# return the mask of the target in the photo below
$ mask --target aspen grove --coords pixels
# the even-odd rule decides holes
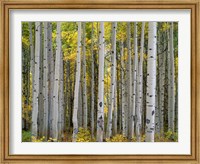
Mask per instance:
[[[22,22],[22,141],[25,142],[177,142],[178,138],[178,22]]]

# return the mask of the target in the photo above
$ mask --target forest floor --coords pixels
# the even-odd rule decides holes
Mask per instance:
[[[72,142],[72,134],[71,130],[67,133],[65,132],[63,137],[62,140],[60,140],[56,141],[55,139],[51,138],[50,137],[47,141],[44,136],[42,136],[37,139],[35,139],[35,138],[31,140],[31,133],[32,132],[23,130],[22,133],[22,142],[59,142]],[[155,135],[155,142],[178,142],[178,135],[177,133],[173,133],[170,131],[167,132],[162,135],[164,136]],[[84,128],[79,128],[79,131],[77,137],[77,142],[96,142],[96,140],[94,137],[93,139],[89,130],[82,129]],[[112,137],[109,139],[104,139],[104,142],[132,142],[137,142],[137,140],[135,136],[131,141],[129,141],[127,137],[125,137],[121,134],[116,134],[116,135]],[[145,135],[142,135],[140,142],[145,142]]]

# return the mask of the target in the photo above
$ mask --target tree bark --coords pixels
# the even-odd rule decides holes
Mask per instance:
[[[133,113],[132,112],[132,97],[131,99],[132,93],[132,83],[131,68],[131,46],[130,35],[131,37],[130,28],[130,23],[128,23],[127,26],[127,43],[128,59],[127,74],[127,79],[128,85],[127,83],[128,91],[128,136],[129,142],[132,138],[132,118],[131,118]]]
[[[40,27],[40,22],[36,22],[35,25],[35,53],[34,68],[34,72],[33,89],[33,101],[32,118],[32,137],[35,137],[37,140],[38,132],[37,134],[38,130],[37,122],[38,114],[38,106],[39,84],[39,71],[40,55],[40,45],[41,47],[40,40],[40,36],[41,32]]]
[[[115,98],[116,80],[116,32],[117,24],[118,23],[114,22],[112,24],[112,43],[111,64],[112,62],[111,67],[111,78],[110,95],[110,100],[108,112],[107,130],[106,138],[110,138],[112,134],[112,116],[113,110],[115,113],[117,109],[114,109]]]
[[[105,54],[104,49],[104,23],[102,22],[100,22],[100,27],[99,36],[100,34],[99,41],[99,71],[98,88],[98,104],[97,121],[97,142],[101,142],[103,141],[104,125],[104,58]]]
[[[137,114],[136,131],[137,141],[140,142],[141,138],[141,127],[142,125],[141,114],[143,110],[143,62],[144,46],[144,36],[145,22],[142,22],[141,37],[140,53],[140,57],[138,69],[138,74],[137,89],[138,87],[137,92],[137,97],[138,95],[137,104]]]
[[[94,29],[93,24],[92,22],[92,27],[91,42],[91,136],[93,140],[94,136],[94,60],[93,47],[94,49],[93,44],[94,44],[93,41]]]
[[[64,77],[63,68],[63,54],[61,51],[60,64],[60,74],[59,89],[59,104],[58,113],[59,111],[58,116],[58,139],[60,142],[62,138],[63,140],[64,136],[64,118],[65,120],[64,111],[64,94],[63,90],[64,92],[63,77],[64,79],[63,75]]]
[[[137,108],[137,81],[138,65],[138,51],[137,34],[137,22],[134,22],[134,59],[133,76],[133,96],[132,94],[133,100],[132,105],[131,122],[132,122],[131,127],[131,135],[133,138],[135,130],[135,128],[134,130],[135,124],[138,120],[137,114],[139,114],[139,112]],[[137,139],[139,139],[139,134],[137,134]]]
[[[53,138],[52,137],[52,122],[53,116],[52,118],[53,107],[52,109],[53,103],[53,92],[54,76],[54,70],[55,72],[54,67],[55,67],[54,64],[53,48],[52,45],[52,24],[50,21],[48,24],[48,58],[49,64],[48,62],[49,68],[49,72],[48,76],[49,80],[49,108],[48,106],[49,110],[49,117],[48,115],[49,119],[48,118],[49,122],[49,137]]]
[[[154,142],[155,124],[155,107],[156,85],[156,49],[157,39],[156,32],[157,34],[156,26],[156,22],[149,22],[149,26],[148,43],[148,52],[147,76],[147,91],[146,110],[146,136],[145,141],[148,142]]]
[[[52,122],[52,135],[53,139],[57,141],[58,139],[58,118],[59,98],[59,91],[60,75],[60,69],[61,53],[61,22],[57,22],[57,29],[56,46],[57,44],[56,51],[55,68],[54,80],[53,97],[53,101],[52,108],[53,106],[52,117],[53,117]]]
[[[78,124],[77,115],[78,109],[79,91],[80,83],[81,67],[81,54],[80,56],[81,50],[81,22],[78,22],[78,39],[77,52],[76,71],[75,90],[74,88],[74,101],[73,118],[73,132],[72,141],[75,142],[76,142],[78,130]]]
[[[43,71],[44,69],[43,78],[43,100],[44,104],[43,102],[44,109],[43,124],[43,136],[44,136],[46,141],[47,141],[48,133],[48,114],[49,108],[48,110],[49,100],[48,101],[49,96],[48,93],[49,89],[48,72],[49,74],[48,59],[48,31],[47,33],[48,29],[48,25],[46,21],[44,24],[44,49],[43,66]]]
[[[87,89],[86,74],[86,46],[85,44],[86,40],[85,27],[85,23],[83,23],[83,113],[84,111],[83,116],[83,125],[84,129],[87,129],[87,124],[88,120],[87,122],[88,117],[87,119],[88,115],[87,117],[88,113],[87,115],[88,110],[87,101]]]

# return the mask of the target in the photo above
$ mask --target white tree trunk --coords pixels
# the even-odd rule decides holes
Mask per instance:
[[[121,95],[122,95],[121,97],[122,101],[121,99],[122,105],[121,103],[122,107],[121,105],[122,113],[121,111],[122,119],[122,133],[125,138],[126,134],[126,114],[125,116],[126,112],[125,114],[126,106],[126,100],[125,85],[125,76],[124,69],[125,71],[124,60],[124,45],[122,40],[120,44],[121,49],[120,54],[121,52]]]
[[[43,136],[45,136],[45,140],[49,139],[47,138],[48,132],[48,114],[49,108],[48,110],[49,103],[49,99],[48,101],[49,96],[48,93],[49,89],[48,72],[49,74],[48,59],[48,27],[47,22],[44,22],[44,47],[43,64],[43,71],[44,69],[43,76],[43,99],[44,103],[43,104],[44,108],[44,112],[43,115],[44,113],[43,124]]]
[[[35,25],[35,56],[34,72],[33,85],[33,101],[32,118],[32,136],[36,138],[37,138],[38,130],[37,124],[38,112],[38,107],[39,85],[39,71],[40,55],[40,45],[41,47],[40,38],[40,33],[41,35],[40,26],[40,22],[36,22]]]
[[[137,102],[137,114],[136,131],[137,141],[139,142],[141,139],[141,128],[142,124],[141,119],[141,115],[143,108],[143,62],[144,46],[144,36],[145,22],[142,22],[141,37],[140,53],[140,57],[138,69],[138,73],[137,88],[138,88],[137,91],[137,97],[138,95]]]
[[[39,113],[38,114],[38,119],[39,117],[38,124],[38,131],[39,133],[38,132],[39,137],[42,137],[43,133],[43,123],[44,113],[43,102],[44,104],[43,99],[43,55],[44,57],[43,52],[43,46],[40,46],[40,60],[39,75],[39,93],[38,108]],[[40,32],[41,30],[40,37],[40,43],[43,43],[43,24],[41,21],[40,26]]]
[[[135,122],[137,122],[138,119],[136,115],[138,114],[137,103],[136,104],[137,100],[136,102],[137,94],[137,81],[138,65],[138,51],[137,34],[137,22],[134,22],[134,59],[133,76],[132,78],[133,82],[133,93],[132,98],[133,96],[132,109],[131,119],[132,125],[131,130],[131,134],[132,138],[134,136],[134,132]]]
[[[87,104],[87,89],[86,74],[86,46],[85,44],[86,40],[85,40],[86,38],[85,29],[86,31],[85,27],[85,23],[83,23],[83,116],[84,114],[83,119],[83,126],[86,130],[87,128],[87,109],[88,111],[87,107],[88,109]]]
[[[82,85],[80,80],[79,93],[79,102],[78,107],[79,105],[78,110],[78,117],[77,115],[78,119],[78,125],[79,127],[83,127],[83,106],[82,101],[83,103],[82,89]]]
[[[103,141],[104,125],[104,58],[105,54],[104,49],[104,22],[100,22],[100,28],[99,35],[100,33],[99,40],[99,70],[98,87],[98,103],[97,120],[97,140],[98,142],[102,142]]]
[[[128,91],[128,107],[127,105],[128,109],[128,139],[131,140],[132,138],[132,116],[133,118],[132,113],[133,115],[132,110],[132,83],[131,68],[131,46],[130,35],[131,37],[130,28],[130,23],[127,23],[127,46],[128,58],[127,73],[127,79],[128,85],[127,83]]]
[[[49,135],[52,139],[53,132],[52,131],[53,127],[51,126],[53,125],[52,123],[53,117],[52,112],[53,114],[53,99],[54,77],[54,70],[55,72],[54,67],[55,69],[54,63],[55,65],[54,60],[53,52],[52,41],[52,23],[48,23],[48,41],[49,39],[48,50],[49,66],[49,90],[50,88],[49,95]]]
[[[174,125],[175,119],[175,91],[174,87],[175,89],[174,76],[174,49],[173,34],[173,22],[171,22],[170,25],[170,44],[169,42],[170,46],[170,55],[171,71],[170,76],[171,76],[169,80],[171,81],[170,84],[171,85],[170,88],[170,112],[171,110],[170,117],[171,117],[170,120],[170,127],[173,133],[175,129],[175,123]]]
[[[54,82],[53,97],[53,101],[52,108],[53,106],[52,117],[53,117],[52,122],[52,135],[53,139],[57,140],[58,138],[58,116],[59,100],[59,86],[60,76],[60,72],[61,50],[61,22],[57,22],[57,29],[56,46],[57,44],[56,51],[55,68]]]
[[[58,139],[61,140],[64,136],[63,132],[64,122],[64,117],[65,119],[64,112],[64,93],[63,78],[64,78],[63,75],[64,77],[63,68],[63,54],[61,51],[60,64],[60,79],[59,83],[60,81],[59,86],[59,104],[58,113],[59,111],[58,116]]]
[[[75,88],[74,91],[74,101],[73,118],[73,132],[72,141],[75,142],[76,142],[78,130],[78,124],[77,115],[78,109],[79,91],[80,83],[81,67],[81,22],[78,22],[78,40],[77,51],[76,72]]]
[[[149,26],[148,43],[148,50],[147,69],[147,88],[146,107],[146,136],[145,141],[148,142],[154,142],[155,124],[155,104],[156,84],[156,48],[157,40],[156,36],[157,32],[156,26],[156,22],[149,22]]]
[[[111,78],[110,95],[110,100],[108,113],[107,130],[106,138],[110,138],[112,134],[112,114],[113,110],[115,113],[117,109],[114,109],[115,96],[116,82],[116,34],[117,24],[118,23],[114,22],[112,24],[112,46],[111,61],[112,65],[111,63]]]

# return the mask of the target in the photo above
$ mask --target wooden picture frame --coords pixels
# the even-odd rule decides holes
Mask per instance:
[[[40,163],[59,162],[68,163],[66,162],[87,163],[91,163],[95,162],[104,163],[123,163],[127,162],[136,163],[200,163],[199,146],[200,148],[199,138],[200,110],[199,112],[200,102],[200,96],[199,98],[200,90],[197,86],[200,81],[199,75],[200,67],[198,63],[200,63],[199,48],[200,50],[199,41],[200,37],[199,30],[199,14],[200,0],[168,0],[159,1],[147,0],[142,1],[130,0],[123,1],[117,0],[106,0],[108,1],[98,0],[95,1],[91,0],[79,1],[67,0],[57,0],[53,1],[47,0],[40,1],[34,0],[27,1],[9,0],[1,0],[1,46],[0,53],[1,69],[0,76],[1,74],[0,83],[0,101],[1,141],[1,163],[10,163],[14,162],[21,163],[35,162]],[[171,9],[186,9],[191,10],[191,155],[10,155],[9,152],[9,102],[9,11],[16,9],[86,9],[160,9],[164,10]]]

